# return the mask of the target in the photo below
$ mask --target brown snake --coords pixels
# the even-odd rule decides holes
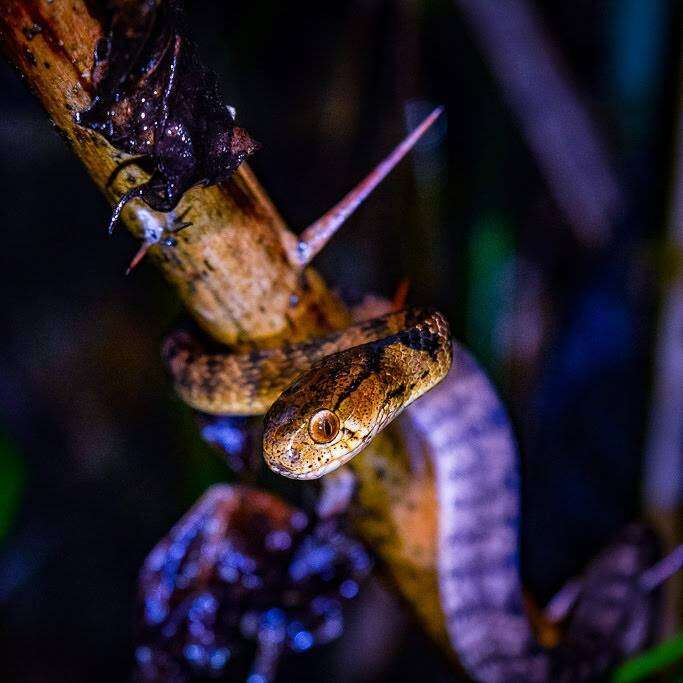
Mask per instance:
[[[651,531],[640,525],[630,525],[587,569],[563,637],[556,649],[544,649],[537,641],[525,610],[519,567],[519,514],[520,502],[518,464],[515,442],[505,409],[483,371],[463,348],[454,343],[452,368],[445,380],[406,413],[407,426],[420,435],[431,457],[439,505],[438,571],[441,605],[451,643],[460,660],[472,678],[483,683],[570,683],[591,680],[644,646],[650,634],[654,612],[653,597],[638,581],[657,558]]]
[[[447,322],[438,312],[413,308],[369,320],[316,340],[246,353],[205,353],[187,333],[177,331],[165,341],[164,356],[181,398],[200,411],[217,414],[266,414],[263,445],[266,462],[274,470],[290,478],[313,479],[333,471],[363,449],[380,430],[429,389],[436,387],[407,411],[406,420],[422,438],[431,456],[439,502],[438,574],[442,608],[451,643],[472,679],[486,683],[509,683],[589,680],[643,645],[652,622],[652,599],[638,584],[638,578],[654,561],[652,538],[640,527],[632,526],[590,566],[561,644],[553,650],[545,650],[536,640],[525,610],[518,566],[519,494],[516,448],[505,410],[483,372],[463,349],[451,341]]]
[[[525,610],[518,564],[519,510],[518,460],[513,435],[503,406],[483,372],[462,348],[451,340],[448,324],[439,312],[411,307],[358,323],[321,338],[251,351],[208,352],[188,333],[176,332],[166,339],[163,354],[179,395],[192,407],[210,414],[265,415],[263,453],[270,468],[292,479],[315,479],[333,471],[367,446],[376,435],[412,403],[405,420],[430,455],[439,504],[437,564],[441,607],[450,643],[470,677],[483,683],[567,683],[592,679],[644,645],[652,626],[653,600],[638,580],[655,559],[652,538],[643,527],[631,526],[589,566],[572,607],[563,639],[552,651],[538,644]],[[438,108],[363,182],[328,213],[302,233],[289,259],[303,269],[349,214],[440,114]]]
[[[177,333],[166,339],[163,356],[174,378],[176,392],[192,407],[210,414],[256,415],[266,413],[263,442],[264,456],[270,468],[290,478],[313,479],[333,471],[365,447],[376,434],[400,414],[404,409],[445,377],[451,365],[451,344],[449,327],[444,317],[436,311],[410,308],[349,326],[343,330],[315,340],[245,353],[201,353],[187,333]]]

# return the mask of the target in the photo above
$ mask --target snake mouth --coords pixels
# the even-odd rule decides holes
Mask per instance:
[[[275,462],[267,462],[270,469],[278,474],[290,479],[301,480],[312,480],[317,479],[336,470],[350,458],[335,460],[316,470],[305,472],[301,472],[295,471]]]

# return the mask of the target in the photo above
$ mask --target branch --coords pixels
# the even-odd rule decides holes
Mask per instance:
[[[219,341],[232,344],[248,341],[271,345],[281,338],[297,340],[318,335],[349,323],[348,312],[313,269],[301,271],[287,256],[297,249],[298,240],[287,228],[251,171],[244,164],[226,184],[190,190],[175,211],[165,214],[155,212],[136,200],[126,206],[121,218],[134,235],[150,243],[149,254],[178,293],[188,311],[209,334]],[[125,157],[102,138],[73,124],[73,113],[89,106],[92,90],[90,75],[94,45],[103,32],[98,17],[90,13],[85,0],[46,3],[35,0],[5,0],[0,9],[0,34],[6,56],[20,71],[97,185],[113,205],[130,187],[147,179],[143,171],[133,163],[122,173],[115,173]],[[357,529],[386,565],[400,590],[417,611],[431,634],[450,652],[441,614],[436,573],[436,500],[431,472],[412,472],[396,430],[382,433],[353,465],[359,481]],[[192,227],[177,233],[176,246],[167,245],[161,236],[173,230],[173,225],[190,221]]]
[[[251,171],[244,164],[231,180],[221,186],[191,189],[174,212],[156,213],[137,200],[123,210],[123,220],[134,235],[152,243],[149,252],[192,315],[207,332],[220,341],[228,343],[285,335],[298,338],[343,324],[347,320],[343,310],[312,270],[303,279],[287,264],[284,246],[294,239]],[[95,43],[102,34],[101,26],[84,1],[47,3],[24,0],[8,0],[0,10],[0,29],[5,54],[20,70],[58,128],[112,205],[129,189],[148,178],[135,163],[127,166],[124,172],[117,172],[125,156],[97,135],[74,124],[73,114],[88,107],[92,90],[90,74]],[[176,246],[169,246],[159,237],[180,222],[192,222],[192,229],[177,233]],[[267,302],[267,308],[255,306],[251,302]]]

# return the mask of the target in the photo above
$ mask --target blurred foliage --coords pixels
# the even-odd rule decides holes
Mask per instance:
[[[2,541],[12,527],[19,505],[26,478],[25,463],[20,453],[9,441],[5,436],[0,434],[0,541]]]
[[[232,479],[225,466],[207,444],[202,440],[197,438],[197,432],[198,428],[196,418],[179,400],[174,400],[173,409],[175,416],[175,423],[184,456],[182,466],[184,470],[182,497],[188,506],[198,499],[210,486],[216,483]]]
[[[615,671],[611,679],[612,683],[634,683],[638,681],[645,681],[658,674],[662,674],[678,664],[678,675],[673,679],[674,683],[680,683],[683,679],[683,633],[654,647],[641,655],[626,662]]]
[[[501,350],[501,321],[512,305],[512,279],[514,264],[514,248],[512,232],[501,214],[492,213],[474,224],[470,238],[468,259],[469,267],[467,338],[468,343],[482,363],[493,372],[500,369]]]

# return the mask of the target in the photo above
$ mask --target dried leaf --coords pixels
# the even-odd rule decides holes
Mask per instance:
[[[345,534],[339,518],[330,520],[310,519],[304,512],[269,494],[250,487],[219,485],[210,488],[148,556],[140,573],[140,631],[136,653],[138,681],[183,681],[186,674],[220,676],[229,665],[235,681],[242,662],[255,648],[251,670],[263,680],[271,680],[282,652],[301,652],[339,637],[343,627],[342,601],[352,599],[372,566],[363,546]]]
[[[202,64],[192,43],[185,34],[180,0],[115,0],[112,4],[111,22],[107,37],[100,40],[96,47],[92,72],[95,95],[90,108],[75,115],[76,122],[101,134],[115,147],[131,155],[139,155],[152,164],[150,180],[125,192],[114,211],[110,225],[112,231],[124,205],[135,197],[141,197],[152,209],[169,212],[176,206],[185,192],[195,184],[210,185],[225,179],[258,147],[245,130],[236,126],[234,109],[226,105],[219,94],[216,76]]]

